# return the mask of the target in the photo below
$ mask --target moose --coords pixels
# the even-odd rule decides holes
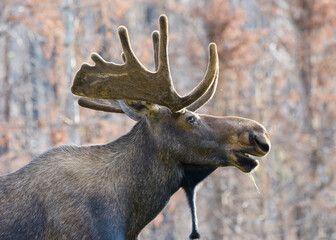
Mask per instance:
[[[186,191],[193,216],[193,228],[192,239],[198,238],[194,201],[194,187],[218,167],[233,166],[244,172],[250,172],[258,166],[258,161],[250,156],[264,157],[270,150],[270,141],[266,129],[256,121],[233,116],[219,117],[194,113],[211,99],[215,92],[218,79],[218,59],[216,46],[213,42],[209,46],[209,63],[202,81],[188,95],[180,96],[174,88],[170,72],[168,57],[168,19],[162,14],[159,18],[159,30],[152,33],[155,71],[150,71],[142,65],[133,53],[126,28],[119,27],[118,32],[123,51],[122,56],[123,64],[107,62],[95,53],[91,55],[94,65],[84,63],[76,74],[71,89],[73,94],[79,96],[79,105],[96,110],[125,114],[136,121],[135,126],[126,134],[114,141],[103,145],[79,146],[63,146],[54,148],[33,159],[30,163],[15,172],[0,177],[0,239],[97,239],[130,240],[137,239],[140,232],[165,206],[173,194],[181,187]]]

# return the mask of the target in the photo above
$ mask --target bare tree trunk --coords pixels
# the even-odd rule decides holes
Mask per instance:
[[[9,124],[10,120],[10,110],[11,104],[10,106],[11,92],[10,83],[9,70],[10,66],[9,57],[9,34],[7,29],[6,28],[3,32],[4,39],[3,66],[4,73],[3,78],[3,84],[2,91],[4,95],[4,120],[6,124]],[[0,155],[5,154],[9,152],[9,138],[8,133],[9,132],[5,131],[2,136],[4,144],[0,147]]]
[[[10,104],[11,92],[9,78],[9,61],[8,57],[9,53],[9,34],[7,30],[4,34],[4,63],[3,61],[4,67],[3,87],[3,91],[5,92],[4,107],[4,117],[6,122],[8,123],[10,119]]]
[[[64,41],[65,47],[65,59],[66,81],[65,88],[68,94],[65,95],[61,102],[61,109],[66,113],[67,117],[70,121],[68,122],[70,125],[68,130],[70,138],[67,140],[75,144],[80,144],[80,139],[78,125],[80,118],[79,112],[79,108],[75,98],[70,91],[72,80],[74,76],[74,70],[76,65],[74,45],[74,41],[75,37],[74,34],[75,20],[76,16],[75,11],[76,0],[65,0],[63,9],[64,11],[64,19],[65,37]]]
[[[298,6],[301,11],[299,17],[295,18],[295,14],[293,14],[293,22],[298,34],[298,40],[296,52],[297,56],[297,62],[300,80],[302,88],[302,97],[301,95],[303,110],[303,131],[310,136],[310,153],[308,157],[310,164],[309,170],[312,181],[315,182],[318,167],[321,163],[321,161],[319,149],[318,132],[314,124],[313,93],[312,91],[314,75],[314,67],[311,60],[313,55],[312,37],[314,33],[314,28],[312,23],[314,8],[314,0],[310,1],[304,0],[298,0]],[[312,229],[316,226],[307,220],[311,211],[307,206],[300,206],[298,203],[295,208],[295,218],[298,226],[296,234],[297,239],[308,239],[307,229]],[[309,237],[315,237],[310,235]]]
[[[312,69],[313,67],[311,63],[311,57],[312,53],[310,41],[311,37],[311,33],[310,29],[300,29],[299,35],[299,39],[297,53],[298,56],[299,74],[303,91],[302,96],[304,110],[303,114],[304,118],[303,126],[304,130],[308,133],[312,133],[313,129],[312,120],[313,115],[312,106]]]

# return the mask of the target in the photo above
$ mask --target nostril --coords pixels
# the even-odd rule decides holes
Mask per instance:
[[[256,135],[254,136],[254,140],[257,145],[262,151],[266,153],[270,150],[270,146],[268,142],[265,137],[261,137]]]

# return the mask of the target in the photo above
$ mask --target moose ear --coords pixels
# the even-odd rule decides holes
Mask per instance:
[[[117,113],[121,113],[125,114],[132,119],[136,121],[139,121],[143,116],[143,114],[137,112],[130,109],[126,103],[122,100],[108,100],[96,99],[90,98],[80,97],[78,101],[78,104],[83,107],[95,110],[108,112]]]
[[[119,113],[124,113],[133,120],[138,121],[145,115],[149,116],[155,114],[159,109],[157,105],[149,103],[145,101],[135,101],[113,100],[107,100],[79,97],[78,104],[83,107],[95,110],[108,112]]]
[[[124,101],[123,101],[128,107],[131,110],[139,114],[143,114],[147,116],[151,116],[158,112],[159,110],[159,109],[158,105],[150,103],[146,101],[138,101],[126,100]]]

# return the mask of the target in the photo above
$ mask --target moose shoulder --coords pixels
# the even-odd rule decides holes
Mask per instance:
[[[111,112],[123,113],[138,122],[129,133],[108,144],[82,147],[66,146],[53,149],[43,154],[21,169],[8,175],[0,177],[0,239],[136,239],[140,232],[164,207],[175,192],[182,186],[192,197],[194,186],[218,167],[234,166],[245,172],[251,172],[259,163],[248,155],[263,156],[271,149],[268,135],[264,127],[255,121],[237,117],[218,117],[194,113],[212,97],[216,89],[218,74],[218,62],[216,45],[212,43],[209,48],[209,63],[207,71],[202,81],[190,94],[182,97],[175,91],[171,78],[168,62],[168,24],[166,16],[162,15],[159,20],[160,32],[155,31],[153,35],[155,72],[148,71],[136,58],[131,48],[126,28],[120,27],[118,32],[123,50],[124,65],[104,61],[97,53],[92,55],[95,66],[84,64],[76,74],[72,88],[73,93],[80,96],[79,104],[84,107]],[[108,99],[110,104],[102,103],[98,99]],[[197,166],[197,170],[193,170],[192,166]]]

